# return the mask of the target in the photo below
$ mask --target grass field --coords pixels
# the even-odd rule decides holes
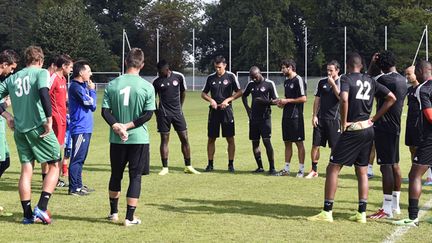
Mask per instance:
[[[22,211],[17,190],[20,168],[11,132],[7,131],[11,154],[11,166],[0,180],[0,205],[14,213],[14,217],[0,217],[1,242],[43,241],[76,242],[139,242],[143,241],[160,242],[225,242],[229,241],[246,242],[330,242],[381,242],[397,228],[384,221],[370,221],[365,225],[351,222],[346,219],[357,209],[357,183],[353,168],[344,168],[341,173],[334,208],[335,223],[308,222],[306,217],[316,214],[321,210],[323,202],[324,175],[329,156],[329,149],[322,149],[319,167],[320,178],[312,180],[294,178],[298,166],[296,153],[292,162],[292,177],[274,177],[250,174],[256,167],[248,137],[247,117],[240,100],[234,102],[236,125],[236,174],[226,173],[227,164],[226,142],[220,139],[217,143],[214,174],[188,175],[183,173],[183,162],[178,138],[172,133],[170,145],[170,174],[164,177],[156,175],[161,167],[159,152],[159,136],[156,131],[155,119],[150,120],[151,140],[151,175],[143,177],[141,200],[135,214],[144,221],[141,226],[127,228],[107,222],[105,218],[110,211],[107,192],[110,173],[109,158],[108,127],[100,116],[101,92],[98,93],[98,110],[94,113],[95,125],[89,153],[83,172],[84,183],[97,190],[88,197],[76,197],[67,195],[67,189],[57,189],[49,205],[54,221],[52,225],[20,225]],[[193,166],[201,170],[206,166],[206,130],[208,106],[200,97],[200,92],[188,92],[184,109],[189,129]],[[281,136],[281,110],[273,107],[273,143],[277,168],[282,168],[284,161],[284,148]],[[381,181],[379,167],[374,167],[376,177],[371,180],[368,204],[368,215],[382,205]],[[406,242],[429,242],[432,225],[421,221],[421,227],[409,230],[400,240]],[[306,139],[306,172],[310,169],[310,154],[312,131],[310,119],[313,95],[309,94],[305,109]],[[401,164],[403,176],[407,176],[410,167],[409,150],[403,145],[404,130],[401,137]],[[40,194],[41,182],[40,169],[37,165],[33,181],[33,197],[32,206],[36,205]],[[407,184],[403,184],[401,199],[402,217],[407,217]],[[431,199],[431,188],[427,186],[423,191],[420,206]],[[125,198],[123,194],[119,206],[121,219],[125,216]],[[128,178],[125,172],[123,190],[127,188]],[[264,167],[268,169],[267,159],[263,152]],[[425,219],[432,214],[427,212]]]

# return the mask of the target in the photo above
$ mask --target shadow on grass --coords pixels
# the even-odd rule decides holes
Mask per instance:
[[[52,217],[53,223],[54,225],[56,220],[78,221],[83,221],[91,223],[103,223],[111,225],[123,225],[119,223],[114,223],[109,221],[105,218],[94,218],[88,217],[70,216],[54,214]],[[14,223],[18,224],[22,224],[22,212],[12,212],[13,216],[6,217],[4,216],[0,216],[0,222]],[[42,223],[35,223],[38,224],[42,225]]]
[[[178,213],[193,214],[239,214],[256,216],[269,217],[279,219],[295,218],[302,219],[306,217],[314,215],[320,212],[322,208],[320,207],[312,207],[286,204],[262,203],[250,201],[232,200],[217,200],[195,199],[190,199],[182,198],[177,200],[187,203],[194,204],[189,206],[176,206],[165,204],[148,204],[146,205],[157,207],[162,210]],[[334,216],[339,217],[348,217],[352,215],[344,213],[335,213]]]

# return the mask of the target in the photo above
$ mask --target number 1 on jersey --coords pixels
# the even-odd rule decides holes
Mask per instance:
[[[124,94],[123,104],[124,106],[128,106],[129,105],[129,101],[130,91],[131,87],[129,86],[126,87],[120,90],[120,95],[123,95]]]

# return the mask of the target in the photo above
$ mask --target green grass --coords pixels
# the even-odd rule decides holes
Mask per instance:
[[[151,139],[151,175],[143,177],[141,200],[135,214],[143,220],[143,225],[127,228],[107,222],[105,218],[109,212],[108,191],[108,184],[110,173],[109,160],[108,127],[100,116],[100,105],[94,115],[95,126],[88,157],[83,172],[84,182],[97,190],[89,197],[75,197],[67,195],[67,189],[59,189],[55,192],[49,205],[54,221],[51,226],[37,225],[24,226],[20,224],[22,210],[19,201],[17,186],[20,168],[11,132],[7,131],[12,161],[11,166],[0,180],[0,204],[13,213],[14,217],[0,217],[1,242],[32,241],[75,241],[90,242],[94,241],[115,242],[123,241],[182,242],[196,241],[203,242],[213,241],[270,242],[292,241],[381,242],[396,228],[385,221],[370,221],[365,225],[350,222],[346,219],[357,209],[357,182],[352,168],[347,167],[342,170],[334,207],[334,216],[335,220],[333,224],[310,222],[304,218],[320,212],[323,202],[324,172],[329,156],[329,149],[322,149],[319,167],[320,177],[314,180],[296,179],[293,172],[291,177],[271,177],[263,175],[253,175],[249,172],[256,168],[248,135],[248,126],[245,112],[239,99],[234,104],[236,124],[236,156],[235,165],[238,172],[233,175],[226,172],[227,164],[226,141],[218,139],[215,160],[215,172],[210,174],[194,175],[186,175],[182,172],[183,162],[178,138],[173,132],[170,143],[170,174],[163,177],[156,175],[161,166],[158,149],[159,145],[159,136],[156,131],[155,118],[150,121]],[[192,164],[199,169],[203,169],[207,164],[206,149],[206,130],[208,106],[199,96],[199,92],[188,92],[184,110],[189,128],[189,134],[192,152]],[[273,143],[277,168],[282,168],[284,160],[284,148],[281,136],[281,110],[273,107]],[[370,183],[368,214],[380,207],[382,202],[381,184],[380,177],[376,176]],[[306,138],[306,172],[310,169],[310,154],[312,131],[310,119],[313,96],[310,94],[305,110]],[[410,230],[402,240],[424,242],[430,241],[431,224],[421,222],[421,228]],[[401,164],[403,176],[406,177],[410,167],[409,150],[403,145],[404,130],[401,137]],[[41,186],[40,166],[36,165],[33,181],[33,206],[37,204]],[[407,217],[407,184],[403,184],[401,199],[403,217]],[[423,192],[421,205],[431,198],[431,191],[428,186]],[[125,214],[125,198],[123,193],[119,206],[121,219]],[[296,153],[292,163],[292,172],[296,171],[298,167]],[[128,175],[124,173],[123,190],[127,189]],[[266,156],[263,152],[264,168],[268,168]],[[380,175],[379,168],[375,166],[375,174]],[[102,96],[99,92],[99,106]],[[429,211],[427,217],[431,216]]]

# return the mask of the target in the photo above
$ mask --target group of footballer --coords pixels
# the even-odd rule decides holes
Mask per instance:
[[[312,168],[305,177],[305,162],[303,105],[306,101],[306,83],[296,72],[296,63],[292,60],[282,60],[281,71],[286,78],[284,82],[284,98],[279,98],[274,81],[264,78],[258,66],[251,67],[249,73],[250,80],[243,90],[240,86],[237,77],[226,69],[226,59],[218,55],[213,61],[215,72],[208,76],[200,97],[209,103],[207,152],[208,162],[205,172],[214,171],[215,142],[222,132],[228,143],[228,171],[234,174],[235,134],[234,113],[231,102],[241,97],[249,119],[249,136],[257,166],[253,173],[263,173],[264,169],[261,157],[260,140],[264,145],[269,164],[269,176],[289,176],[293,142],[298,149],[299,169],[296,177],[318,178],[317,166],[320,155],[319,147],[329,145],[331,153],[326,171],[324,206],[323,211],[307,220],[333,222],[332,210],[340,171],[343,166],[354,166],[358,181],[359,199],[358,211],[348,219],[362,223],[366,222],[366,210],[368,195],[368,163],[374,146],[382,175],[383,192],[384,196],[383,207],[368,217],[373,219],[392,218],[394,214],[400,214],[399,200],[402,179],[399,164],[399,141],[404,100],[408,95],[408,109],[406,142],[412,153],[412,165],[409,175],[409,218],[393,222],[398,225],[418,226],[419,199],[421,192],[421,178],[432,164],[432,67],[428,61],[419,61],[415,67],[406,68],[406,78],[397,72],[395,55],[388,50],[373,56],[368,72],[364,74],[362,57],[357,53],[350,53],[347,62],[347,74],[339,76],[340,66],[337,61],[330,61],[327,65],[328,77],[319,81],[315,90],[312,116],[313,136],[311,154]],[[26,67],[13,74],[19,60],[18,55],[9,49],[0,53],[0,71],[2,76],[8,76],[0,83],[0,98],[6,98],[0,105],[0,114],[5,118],[0,120],[0,177],[10,164],[5,134],[5,123],[14,131],[14,137],[21,165],[21,174],[18,187],[23,211],[23,225],[38,222],[51,224],[51,216],[47,208],[49,199],[59,181],[60,169],[60,148],[64,141],[63,127],[66,117],[58,117],[58,106],[66,107],[66,92],[59,97],[53,93],[56,78],[60,78],[63,84],[66,76],[72,71],[72,82],[77,82],[77,96],[83,108],[75,111],[85,117],[96,109],[96,95],[89,64],[83,61],[73,62],[68,56],[51,73],[43,68],[44,56],[41,47],[31,46],[24,51]],[[184,173],[201,174],[191,166],[191,156],[186,123],[182,108],[185,99],[186,81],[183,74],[171,70],[169,63],[162,59],[157,65],[158,75],[150,84],[139,75],[144,65],[144,52],[138,48],[132,48],[125,59],[126,73],[109,82],[104,92],[101,115],[110,127],[110,158],[111,174],[109,183],[110,221],[119,222],[118,204],[124,170],[127,165],[130,173],[124,226],[138,225],[142,222],[134,214],[141,191],[141,176],[149,173],[149,132],[146,124],[155,113],[160,139],[160,152],[162,168],[158,175],[168,175],[168,145],[171,125],[179,136],[185,165]],[[273,148],[271,142],[271,106],[277,106],[283,109],[282,124],[282,135],[285,146],[285,165],[279,172],[275,169]],[[44,165],[43,185],[39,203],[31,210],[31,182],[35,160]],[[81,180],[82,165],[85,161],[80,161],[69,182],[77,185],[69,189],[69,194],[81,196],[87,194]],[[81,136],[74,137],[74,145],[71,152],[71,162],[76,156],[87,157],[88,143],[82,153],[80,147],[91,138],[86,129]],[[374,98],[377,102],[375,115],[371,116]],[[5,108],[11,104],[14,112],[12,116]],[[412,86],[407,88],[407,78]],[[0,207],[0,212],[5,215],[4,209]],[[88,125],[93,127],[93,123],[89,120]]]

